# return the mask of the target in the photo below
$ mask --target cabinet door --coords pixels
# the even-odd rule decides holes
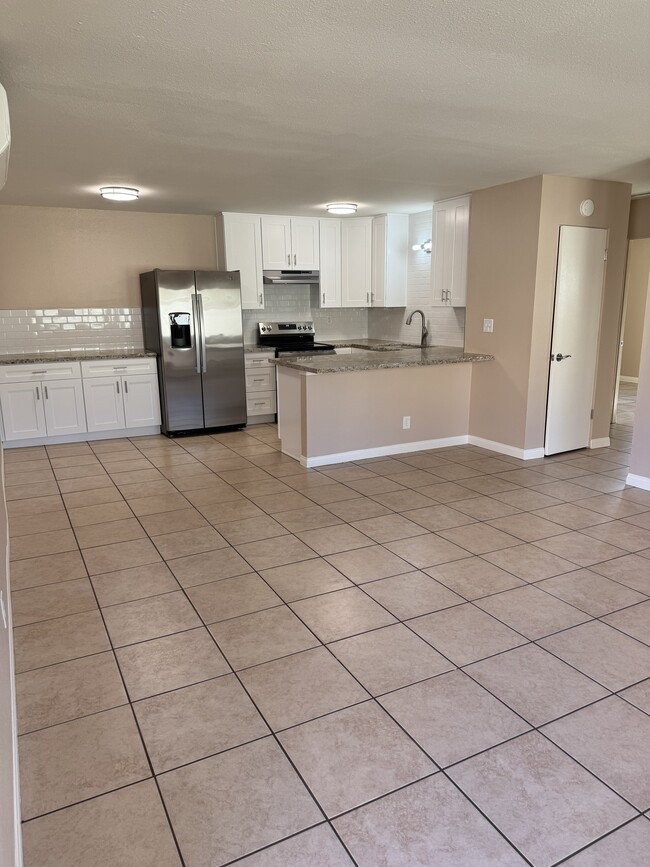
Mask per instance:
[[[319,270],[319,220],[314,218],[308,218],[292,217],[291,224],[292,267],[304,270]]]
[[[342,241],[341,249],[342,263],[342,307],[368,307],[370,303],[371,282],[372,246],[372,218],[353,218],[341,221]]]
[[[44,409],[48,436],[58,436],[86,432],[87,429],[82,384],[82,380],[62,380],[43,383]]]
[[[387,255],[386,243],[387,227],[387,217],[383,216],[373,217],[372,232],[372,249],[371,302],[372,306],[384,307],[385,295]]]
[[[432,274],[434,304],[448,306],[465,306],[466,296],[470,196],[464,196],[438,203],[434,207],[433,229]]]
[[[294,268],[291,252],[291,217],[261,216],[262,240],[262,258],[263,268],[267,270],[286,270]]]
[[[453,257],[451,267],[449,302],[453,307],[464,307],[466,303],[467,271],[469,224],[469,216],[470,200],[468,196],[457,200],[450,209],[449,214],[450,231],[453,237]]]
[[[224,232],[225,269],[231,271],[240,271],[242,303],[242,309],[262,309],[264,305],[262,263],[261,221],[259,216],[244,214],[223,214]]]
[[[83,380],[83,390],[86,408],[87,426],[89,432],[98,431],[117,430],[125,428],[124,408],[122,394],[122,383],[120,377],[106,377],[87,380]]]
[[[127,428],[147,427],[160,425],[160,411],[158,381],[157,375],[144,375],[131,375],[122,377],[125,421]]]
[[[435,204],[433,215],[432,238],[432,274],[433,300],[436,305],[447,305],[450,290],[451,268],[453,257],[453,235],[451,229],[450,210],[446,203]]]
[[[13,383],[0,386],[0,405],[2,412],[5,438],[7,442],[18,440],[39,438],[47,436],[47,432],[43,404],[43,388],[42,384],[24,383]]]
[[[320,247],[320,307],[342,307],[341,292],[341,221],[333,219],[324,219],[319,221]]]

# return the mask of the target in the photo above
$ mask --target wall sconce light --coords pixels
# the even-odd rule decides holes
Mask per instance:
[[[416,244],[412,246],[412,251],[423,251],[431,255],[432,249],[432,238],[420,244]]]

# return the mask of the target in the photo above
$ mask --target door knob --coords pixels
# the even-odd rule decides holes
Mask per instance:
[[[572,357],[570,354],[566,354],[558,353],[553,357],[552,355],[552,360],[561,361],[564,359]]]

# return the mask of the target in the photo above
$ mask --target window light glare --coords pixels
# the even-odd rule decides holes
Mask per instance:
[[[341,215],[348,215],[356,213],[358,205],[354,203],[339,202],[337,203],[330,203],[326,205],[326,209],[330,214]]]
[[[139,190],[135,188],[114,186],[100,188],[100,195],[104,198],[109,200],[122,202],[131,201],[136,201],[139,197]]]

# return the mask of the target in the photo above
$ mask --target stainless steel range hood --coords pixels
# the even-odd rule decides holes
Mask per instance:
[[[319,271],[315,270],[301,271],[285,271],[265,270],[263,273],[263,284],[285,285],[290,284],[319,284]]]

